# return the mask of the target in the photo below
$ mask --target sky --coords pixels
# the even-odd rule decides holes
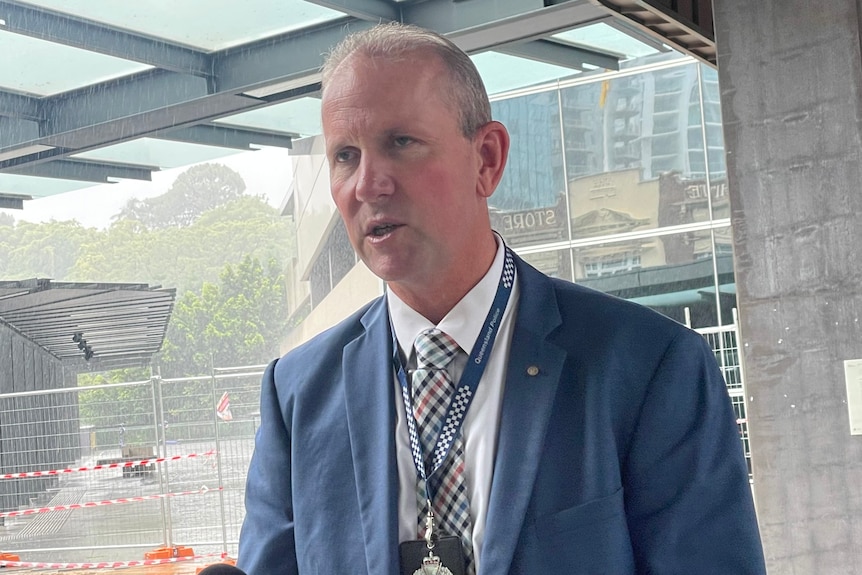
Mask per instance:
[[[0,209],[0,213],[10,214],[18,221],[38,222],[76,220],[85,227],[104,229],[111,225],[113,215],[117,214],[130,198],[145,199],[165,193],[179,175],[190,166],[153,172],[151,181],[124,180],[111,184],[103,184],[24,202],[24,210]],[[291,160],[286,149],[276,148],[263,148],[259,150],[242,152],[208,161],[212,163],[221,163],[237,171],[246,183],[246,193],[264,195],[271,206],[281,208],[292,180]]]

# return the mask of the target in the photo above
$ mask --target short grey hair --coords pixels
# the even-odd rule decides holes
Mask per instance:
[[[391,22],[377,25],[369,29],[348,35],[328,53],[322,69],[322,90],[325,95],[327,85],[341,64],[351,56],[355,54],[371,58],[398,60],[417,53],[428,53],[438,56],[448,71],[449,79],[448,86],[443,88],[441,93],[448,98],[458,111],[461,130],[464,136],[471,137],[483,126],[491,121],[491,111],[489,99],[480,75],[469,56],[448,39],[437,33],[414,25]]]

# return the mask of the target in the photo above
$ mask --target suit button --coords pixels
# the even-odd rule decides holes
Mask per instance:
[[[527,368],[526,373],[530,376],[534,376],[538,375],[540,370],[537,366],[533,365],[532,365]]]

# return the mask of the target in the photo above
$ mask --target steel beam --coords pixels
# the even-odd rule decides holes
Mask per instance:
[[[0,150],[5,149],[10,149],[16,147],[22,143],[37,139],[40,135],[38,122],[17,117],[11,117],[0,115]]]
[[[296,134],[288,134],[271,131],[226,127],[203,124],[185,128],[165,130],[154,133],[152,137],[167,140],[192,143],[244,150],[251,149],[254,144],[259,145],[292,148],[292,137]]]
[[[291,83],[293,89],[319,81],[319,71],[323,63],[325,54],[349,33],[371,28],[375,23],[366,21],[346,18],[318,26],[301,34],[291,33],[266,39],[213,55],[213,65],[216,92],[249,92],[279,84]]]
[[[305,0],[309,3],[339,11],[356,18],[373,22],[388,21],[399,21],[401,12],[399,7],[395,4],[386,0]]]
[[[403,21],[444,33],[448,33],[514,17],[523,17],[529,13],[544,10],[544,0],[476,0],[464,1],[440,0],[428,0],[423,2],[403,5],[401,9]]]
[[[498,48],[499,52],[582,71],[586,70],[584,63],[609,70],[619,70],[619,58],[613,55],[598,51],[568,45],[548,40],[534,40],[529,42],[508,44]]]
[[[298,97],[319,89],[318,73],[323,53],[350,31],[372,27],[372,23],[347,18],[298,34],[286,34],[215,54],[213,60],[217,81],[166,71],[152,71],[47,98],[40,102],[40,108],[45,115],[40,138],[29,143],[47,145],[59,148],[31,156],[0,161],[0,171],[6,171],[24,163],[36,163],[48,161],[59,156],[90,150],[171,129],[188,127],[205,121],[264,106],[287,97]],[[242,93],[287,81],[295,82],[298,87],[266,98],[252,98]],[[288,63],[279,67],[273,63]]]
[[[38,121],[43,119],[43,114],[40,104],[40,99],[35,97],[0,90],[0,116],[4,116],[14,118],[19,118],[32,121]]]
[[[581,25],[585,25],[605,19],[608,14],[606,10],[593,4],[588,0],[570,0],[555,6],[512,14],[495,20],[481,19],[480,14],[470,14],[470,20],[458,27],[456,22],[449,22],[448,26],[456,26],[450,30],[441,30],[462,49],[469,53],[474,53],[496,49],[502,45],[538,39]],[[405,20],[423,26],[428,24],[423,13],[408,13],[405,9]],[[493,0],[478,0],[469,4],[481,5],[493,12]],[[416,21],[407,19],[416,16]],[[420,3],[417,8],[425,5]]]
[[[18,108],[20,103],[28,116],[38,116],[41,121],[38,139],[16,144],[48,145],[56,148],[22,158],[12,158],[0,162],[0,171],[9,171],[23,165],[48,162],[59,157],[154,134],[194,128],[204,122],[302,95],[319,89],[319,70],[325,53],[348,33],[373,27],[372,17],[393,16],[389,2],[365,0],[328,0],[340,5],[342,10],[362,18],[350,17],[206,55],[213,76],[201,78],[192,74],[204,72],[202,62],[179,64],[183,55],[168,46],[166,55],[156,64],[183,72],[155,70],[38,100],[0,97],[0,109]],[[467,52],[477,52],[538,38],[607,17],[607,10],[587,0],[571,0],[546,8],[543,0],[471,0],[465,3],[446,0],[428,0],[420,3],[396,5],[404,21],[436,29],[447,34]],[[96,29],[70,24],[72,31],[58,32],[67,18],[50,25],[61,41],[69,43],[85,31],[95,32],[98,44],[111,44],[98,38],[121,38],[106,28]],[[565,59],[556,47],[544,49],[547,58]],[[31,9],[32,17],[49,18],[44,11]],[[145,55],[158,44],[142,44],[140,49]],[[21,8],[18,4],[0,0],[0,6]],[[129,58],[129,53],[118,51],[116,55]],[[253,91],[260,97],[248,96]]]
[[[50,162],[24,165],[11,170],[7,170],[7,173],[52,178],[92,182],[109,182],[111,178],[143,180],[151,181],[151,172],[156,168],[136,166],[127,164],[97,162],[82,160],[56,159]]]
[[[4,30],[56,43],[146,64],[167,70],[207,77],[211,72],[209,58],[204,52],[110,27],[105,25],[41,8],[0,0],[0,19],[5,21]]]
[[[33,199],[29,196],[9,195],[0,193],[0,208],[7,209],[23,209],[23,201]]]

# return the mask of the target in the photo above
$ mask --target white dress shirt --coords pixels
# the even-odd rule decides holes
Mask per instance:
[[[464,442],[465,478],[470,500],[470,512],[473,523],[472,539],[477,572],[479,567],[492,478],[504,384],[518,298],[518,284],[516,278],[492,351],[472,402],[463,422],[462,435]],[[436,327],[452,337],[465,352],[458,355],[449,368],[454,381],[458,381],[493,302],[503,268],[505,248],[501,239],[497,237],[497,251],[493,264],[480,282],[458,302]],[[393,377],[396,388],[396,449],[399,480],[399,541],[416,540],[418,533],[418,514],[416,492],[417,472],[412,456],[399,379]],[[414,368],[416,363],[412,342],[421,331],[436,326],[389,291],[387,297],[389,313],[402,356],[407,359],[407,368]]]

